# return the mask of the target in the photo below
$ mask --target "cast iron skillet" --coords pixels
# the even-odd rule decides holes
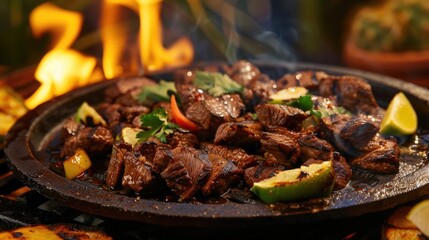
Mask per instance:
[[[426,159],[413,155],[403,155],[407,159],[401,162],[401,169],[399,175],[382,177],[363,173],[355,174],[356,178],[349,187],[335,193],[331,197],[307,202],[286,204],[240,203],[229,201],[222,203],[189,203],[167,202],[141,199],[119,195],[78,180],[71,181],[49,170],[49,157],[43,147],[62,120],[74,113],[83,100],[95,105],[103,100],[103,90],[119,79],[99,83],[73,91],[44,104],[29,112],[15,124],[6,137],[5,153],[11,169],[24,184],[46,196],[64,205],[92,214],[114,219],[135,221],[159,226],[198,227],[244,227],[296,224],[354,217],[391,208],[403,203],[411,201],[429,193],[429,166]],[[254,62],[263,72],[269,74],[274,80],[286,73],[301,70],[320,70],[337,75],[356,75],[364,78],[371,84],[375,95],[381,106],[385,107],[395,93],[402,90],[408,97],[418,114],[421,129],[429,129],[429,90],[392,78],[371,73],[337,67],[313,64],[267,61],[263,62]],[[165,71],[150,76],[156,79],[172,79],[172,71]]]

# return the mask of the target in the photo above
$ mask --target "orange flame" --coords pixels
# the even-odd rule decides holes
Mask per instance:
[[[34,76],[41,84],[34,94],[25,101],[27,107],[31,109],[55,96],[57,96],[69,91],[76,87],[85,85],[89,83],[90,77],[95,68],[96,62],[95,58],[83,55],[74,50],[69,49],[78,36],[83,20],[82,16],[78,13],[61,9],[50,3],[44,3],[33,10],[30,16],[30,22],[33,33],[36,37],[40,37],[42,34],[51,33],[52,37],[51,44],[51,49],[41,60]]]
[[[139,39],[140,57],[140,61],[145,71],[152,71],[162,69],[168,67],[173,67],[186,65],[193,61],[194,51],[191,41],[187,38],[183,37],[179,39],[167,49],[163,47],[162,26],[160,16],[160,12],[162,4],[162,0],[105,0],[110,12],[105,14],[103,25],[103,42],[104,46],[103,59],[103,69],[107,78],[112,78],[121,74],[124,69],[120,67],[121,61],[121,57],[126,46],[126,41],[124,31],[121,27],[112,23],[107,19],[117,18],[119,14],[114,5],[122,5],[135,11],[139,14],[140,20],[140,34]]]
[[[137,73],[142,66],[144,71],[159,70],[168,67],[173,67],[186,65],[192,62],[194,55],[194,51],[191,41],[187,38],[183,37],[177,40],[168,48],[163,47],[162,26],[160,15],[162,0],[104,0],[103,4],[101,24],[101,35],[103,46],[103,53],[102,62],[104,77],[108,79],[127,74],[131,75]],[[83,22],[83,16],[78,13],[62,9],[50,3],[45,3],[32,10],[30,17],[30,23],[34,36],[39,37],[46,33],[51,33],[51,50],[42,58],[34,76],[42,85],[25,102],[29,110],[54,97],[65,93],[77,87],[83,86],[100,79],[100,69],[96,68],[97,61],[94,57],[86,56],[70,48],[78,36]],[[139,38],[134,40],[136,46],[129,47],[130,32],[125,26],[118,23],[122,16],[119,6],[124,6],[139,14],[140,22]],[[133,51],[138,49],[141,51]]]

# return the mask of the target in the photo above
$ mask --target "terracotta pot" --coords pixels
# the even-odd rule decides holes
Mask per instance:
[[[377,52],[364,50],[356,46],[352,40],[348,39],[344,44],[343,53],[343,59],[346,66],[359,69],[375,72],[391,76],[420,85],[427,87],[429,87],[429,50],[400,52]]]

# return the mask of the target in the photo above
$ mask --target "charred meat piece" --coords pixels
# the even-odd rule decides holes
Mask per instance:
[[[165,181],[168,187],[179,197],[179,201],[183,201],[191,199],[194,195],[206,181],[212,170],[212,164],[208,158],[208,154],[203,151],[192,148],[184,147],[178,147],[172,150],[174,158],[160,174]]]
[[[107,170],[106,179],[105,177],[106,185],[108,186],[112,188],[113,188],[117,187],[121,180],[123,175],[124,167],[124,159],[125,153],[131,151],[131,146],[128,144],[123,143],[118,141],[117,141],[113,144],[113,148],[111,156]]]
[[[241,169],[245,169],[251,166],[253,166],[257,164],[257,157],[253,155],[246,153],[246,151],[241,148],[231,146],[217,145],[205,142],[201,144],[201,148],[205,151],[210,154],[217,154],[228,160],[230,160],[237,166]]]
[[[273,133],[263,132],[261,139],[261,143],[262,145],[261,150],[267,158],[267,161],[282,165],[289,169],[297,166],[301,152],[300,146],[296,140],[285,135]]]
[[[261,136],[262,125],[258,122],[254,121],[245,121],[241,122],[228,122],[221,125],[218,128],[215,135],[214,142],[216,144],[225,144],[240,147],[250,147],[254,146],[259,143]]]
[[[212,170],[210,175],[208,179],[205,184],[201,188],[201,193],[205,196],[215,195],[219,196],[226,192],[231,187],[235,186],[239,183],[242,178],[243,171],[239,168],[230,160],[228,160],[217,154],[208,154],[210,160],[212,164]]]
[[[140,116],[141,114],[145,114],[150,112],[150,110],[148,107],[140,105],[135,105],[137,106],[125,106],[120,108],[119,110],[121,117],[122,120],[128,123],[132,123],[135,118]]]
[[[334,114],[327,117],[322,118],[320,122],[320,128],[327,139],[334,144],[337,149],[342,152],[352,156],[356,156],[361,154],[361,148],[367,145],[376,134],[380,130],[376,123],[373,122],[368,119],[357,116],[352,116],[345,114],[341,115],[337,114]]]
[[[237,61],[228,71],[227,69],[227,74],[234,80],[240,84],[244,86],[248,87],[258,79],[260,74],[261,74],[259,68],[247,61]]]
[[[376,144],[372,144],[373,150],[351,160],[350,164],[352,168],[356,168],[372,172],[378,174],[395,174],[399,172],[399,161],[400,151],[395,138],[391,138],[389,139],[380,139]],[[374,146],[378,144],[378,147]]]
[[[186,112],[186,109],[194,103],[196,102],[203,101],[203,100],[213,98],[213,97],[206,93],[202,90],[191,84],[176,84],[175,87],[176,85],[177,94],[180,99],[182,109]]]
[[[61,131],[62,137],[63,139],[67,139],[69,137],[77,135],[78,132],[83,128],[84,128],[84,125],[77,122],[71,117],[70,117],[66,119],[65,120],[62,126],[62,133]]]
[[[379,107],[373,95],[371,86],[363,79],[359,77],[351,76],[337,76],[327,75],[320,79],[319,91],[320,95],[324,97],[335,96],[339,105],[354,113],[361,113],[365,114],[376,115]]]
[[[261,74],[258,78],[254,80],[251,84],[244,89],[243,94],[243,99],[245,103],[246,107],[249,111],[253,111],[255,107],[259,104],[266,103],[270,100],[268,97],[278,91],[278,87],[276,81],[270,79],[267,75]]]
[[[245,111],[245,107],[241,99],[240,95],[236,94],[222,94],[224,95],[220,96],[220,99],[223,100],[224,107],[225,109],[231,117],[235,119],[242,115]]]
[[[301,130],[301,125],[303,120],[308,117],[308,114],[297,108],[291,107],[286,105],[274,104],[261,104],[257,106],[256,105],[255,110],[259,120],[266,126],[280,126],[285,127],[291,130]]]
[[[252,187],[255,182],[258,182],[268,178],[272,177],[278,173],[279,172],[285,170],[285,168],[283,165],[269,164],[264,161],[263,161],[258,164],[258,165],[251,167],[247,168],[244,173],[244,177],[246,184],[250,187]]]
[[[318,87],[320,79],[323,75],[326,75],[322,72],[306,71],[298,71],[300,72],[286,74],[281,78],[277,81],[277,82],[279,89],[283,89],[286,88],[299,86],[304,87],[309,89],[313,89]]]
[[[62,157],[66,157],[70,156],[74,154],[77,148],[82,148],[91,156],[103,155],[111,151],[111,147],[113,143],[113,137],[109,129],[99,126],[95,127],[85,127],[80,130],[74,135],[70,136],[65,139],[64,146],[62,149],[61,154]]]
[[[310,134],[302,134],[298,141],[301,151],[301,159],[303,163],[309,159],[330,160],[332,160],[335,149],[334,148],[331,144],[324,140],[319,138],[314,135]]]
[[[218,127],[223,123],[233,121],[244,111],[244,105],[238,97],[234,97],[227,101],[223,99],[224,97],[217,97],[215,98],[209,99],[192,104],[186,111],[186,117],[192,121],[200,125],[204,131],[206,135],[212,136],[215,132]],[[234,96],[232,95],[226,95],[229,96]],[[227,99],[230,97],[225,97]]]
[[[352,170],[350,166],[347,162],[346,159],[337,152],[334,152],[333,157],[333,164],[335,175],[334,182],[335,180],[334,189],[335,190],[339,190],[345,188],[350,181],[352,177]]]
[[[169,145],[159,142],[152,138],[144,142],[140,143],[134,147],[134,151],[138,152],[145,157],[147,161],[151,163],[151,170],[156,173],[160,174],[168,165],[173,159],[173,156]]]
[[[156,187],[158,181],[151,171],[151,164],[145,157],[141,155],[137,152],[129,151],[124,153],[124,172],[122,180],[122,184],[125,188],[130,189],[137,193],[151,193]]]
[[[105,92],[106,100],[111,103],[118,103],[126,106],[130,106],[138,104],[136,96],[140,93],[142,87],[146,86],[155,85],[155,82],[147,78],[126,78],[126,79],[119,81],[113,86],[106,89]]]
[[[198,148],[200,144],[198,137],[194,134],[190,132],[184,132],[176,131],[172,134],[168,135],[168,141],[171,146],[173,149],[177,147],[187,147]]]

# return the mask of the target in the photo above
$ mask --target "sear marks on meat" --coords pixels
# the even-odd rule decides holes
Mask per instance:
[[[368,119],[357,116],[352,116],[345,114],[341,115],[337,114],[334,114],[327,117],[322,118],[320,122],[320,128],[322,132],[331,143],[333,143],[338,150],[351,156],[357,156],[361,154],[361,148],[369,143],[379,131],[379,127],[373,122]]]
[[[152,175],[151,168],[151,163],[143,156],[136,152],[130,151],[129,152],[125,152],[124,157],[124,172],[122,180],[122,186],[127,189],[130,189],[137,193],[149,193],[153,192],[156,188],[158,182],[156,177]]]
[[[110,130],[104,127],[100,126],[94,127],[84,127],[79,130],[75,135],[69,136],[64,139],[64,147],[62,148],[61,155],[63,157],[68,157],[74,154],[77,148],[81,148],[85,150],[88,155],[93,156],[101,155],[105,154],[110,151],[114,140]]]
[[[281,78],[277,81],[277,82],[279,89],[284,89],[286,88],[299,86],[304,87],[310,89],[314,89],[318,87],[320,79],[320,78],[325,74],[321,72],[307,71],[298,71],[300,72],[286,74]]]
[[[173,154],[173,159],[161,173],[160,175],[165,181],[168,187],[179,197],[179,201],[190,200],[205,182],[209,176],[212,170],[212,164],[208,158],[208,154],[203,151],[197,149],[185,147],[178,147],[172,150]]]
[[[244,149],[236,147],[230,146],[218,145],[210,143],[205,142],[201,144],[201,149],[205,151],[210,154],[217,154],[228,160],[230,160],[237,166],[241,169],[245,169],[251,166],[253,166],[257,164],[257,157],[253,155],[248,154]]]
[[[352,170],[350,166],[347,162],[346,159],[337,152],[334,152],[333,157],[333,164],[335,175],[334,182],[335,182],[334,186],[334,190],[338,190],[342,189],[346,187],[350,181],[352,177]]]
[[[242,177],[243,171],[239,168],[230,160],[228,160],[217,154],[208,154],[210,160],[212,164],[212,170],[210,175],[208,179],[205,184],[201,187],[201,191],[202,195],[207,196],[215,195],[219,196],[226,192],[229,188],[237,185],[241,181]]]
[[[121,180],[123,175],[124,165],[124,159],[125,153],[130,152],[132,147],[128,144],[121,142],[118,141],[113,144],[113,148],[111,156],[107,170],[106,178],[105,179],[106,183],[110,188],[114,188],[117,187]]]
[[[154,172],[160,174],[167,166],[172,160],[173,156],[169,145],[159,142],[154,139],[150,139],[146,141],[141,143],[140,143],[134,147],[134,151],[139,153],[146,158],[146,160],[150,162],[152,166],[151,169]]]
[[[244,106],[241,100],[238,95],[233,94],[224,96],[208,99],[194,103],[186,111],[186,117],[192,121],[200,125],[204,130],[204,134],[210,136],[214,134],[216,130],[222,123],[234,121],[244,110]]]
[[[298,138],[298,143],[300,147],[301,151],[301,159],[303,163],[309,159],[330,160],[334,159],[333,158],[333,154],[335,150],[333,146],[330,143],[311,134],[301,134],[301,138]]]
[[[319,94],[324,97],[336,96],[337,101],[338,105],[342,106],[348,110],[354,113],[360,113],[372,115],[376,115],[379,107],[373,95],[371,86],[363,79],[359,77],[351,76],[337,76],[327,75],[321,78],[319,88]]]
[[[171,146],[172,150],[173,149],[177,147],[186,147],[199,148],[200,142],[197,135],[194,134],[190,132],[184,132],[176,131],[172,134],[168,135],[168,141]]]
[[[225,109],[231,117],[235,119],[242,115],[245,111],[245,107],[241,99],[240,95],[236,94],[224,94],[220,97],[222,101],[223,100],[224,107]]]
[[[128,78],[117,82],[114,86],[110,87],[105,90],[105,94],[107,102],[113,103],[117,103],[122,105],[129,106],[137,105],[138,103],[136,96],[140,93],[142,87],[147,86],[154,85],[157,83],[147,78]]]
[[[298,142],[293,138],[287,137],[289,136],[274,133],[264,132],[261,138],[261,152],[264,152],[264,156],[267,158],[267,162],[271,162],[282,165],[289,169],[297,166],[301,152]]]
[[[396,139],[392,138],[387,139],[381,139],[372,144],[372,150],[357,157],[351,160],[350,164],[352,168],[356,168],[372,172],[378,174],[395,174],[399,172],[399,161],[400,151]]]
[[[274,104],[261,104],[257,106],[256,105],[255,110],[259,121],[260,121],[266,126],[280,126],[285,127],[291,130],[297,130],[297,131],[301,130],[301,125],[303,120],[309,116],[300,109],[292,107],[286,105]]]
[[[68,118],[66,118],[62,126],[62,133],[61,131],[62,137],[63,139],[67,139],[69,137],[77,135],[77,133],[85,126],[77,122],[71,117]]]
[[[254,147],[259,143],[262,127],[261,123],[253,121],[244,121],[240,122],[228,122],[221,125],[218,128],[215,135],[214,142],[216,144],[225,144],[240,147]]]
[[[249,111],[253,111],[255,106],[259,105],[257,104],[265,103],[269,101],[269,96],[278,91],[277,85],[276,81],[270,79],[267,75],[261,74],[259,77],[246,88],[244,90],[242,96],[243,94],[243,99],[245,103],[246,107]]]
[[[251,188],[255,182],[258,182],[268,178],[272,177],[278,173],[278,172],[286,170],[286,169],[283,165],[275,164],[270,164],[264,161],[261,161],[258,165],[245,169],[244,175],[244,179],[247,185]]]
[[[244,86],[248,87],[252,84],[257,81],[261,73],[260,72],[259,68],[254,65],[250,62],[241,60],[241,61],[236,62],[228,71],[227,69],[227,74],[234,80],[240,84]]]
[[[193,104],[193,103],[205,100],[205,99],[209,99],[214,98],[202,90],[191,84],[179,84],[175,83],[176,88],[178,97],[180,98],[181,106],[185,112],[187,108]]]

